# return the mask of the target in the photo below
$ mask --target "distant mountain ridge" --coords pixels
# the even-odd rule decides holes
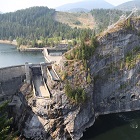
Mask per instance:
[[[79,12],[87,12],[85,13],[90,12],[90,10],[82,8],[74,8],[67,11],[68,12],[76,13]]]
[[[66,4],[55,8],[57,11],[69,11],[71,9],[77,9],[75,8],[80,9],[82,9],[80,8],[90,10],[94,9],[98,9],[102,8],[105,9],[109,9],[115,7],[113,5],[109,3],[104,0],[83,0],[85,1],[81,1],[79,2]]]
[[[131,0],[133,1],[129,1],[119,5],[114,8],[116,9],[126,11],[130,11],[134,8],[136,7],[139,11],[140,9],[140,0]]]
[[[54,20],[54,16],[56,13],[57,12],[53,9],[49,9],[48,7],[44,7],[43,6],[39,7],[33,7],[21,10],[15,11],[17,12],[6,13],[0,14],[0,38],[1,40],[6,39],[8,40],[10,36],[12,39],[23,38],[26,40],[20,42],[27,45],[27,40],[37,40],[41,38],[39,37],[43,37],[43,38],[47,37],[51,38],[52,37],[58,37],[71,39],[75,37],[73,36],[80,36],[77,34],[80,34],[80,29],[73,29],[72,31],[71,27],[65,24],[63,24]]]

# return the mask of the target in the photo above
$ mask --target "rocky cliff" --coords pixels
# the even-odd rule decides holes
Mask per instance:
[[[47,99],[38,97],[34,97],[31,86],[26,84],[24,84],[21,88],[19,94],[15,95],[12,102],[16,101],[16,105],[13,109],[15,121],[16,124],[18,124],[18,129],[20,130],[21,134],[27,138],[29,138],[37,140],[64,140],[69,138],[75,140],[79,140],[82,136],[86,128],[88,128],[93,125],[93,124],[95,120],[94,113],[94,109],[92,105],[92,89],[94,89],[90,86],[87,87],[88,98],[88,102],[85,103],[81,105],[82,104],[76,104],[71,102],[66,95],[63,90],[59,91],[58,87],[52,87],[55,88],[51,90],[52,95],[52,99]]]
[[[65,71],[68,72],[67,76],[67,80],[73,85],[79,85],[85,90],[87,94],[87,98],[86,102],[77,104],[78,103],[73,102],[67,97],[64,89],[64,85],[66,84],[65,80],[50,86],[50,90],[52,95],[51,99],[36,97],[32,94],[32,89],[30,85],[24,84],[17,95],[14,96],[13,103],[15,100],[17,101],[16,106],[12,109],[15,113],[15,122],[18,122],[18,127],[24,137],[25,136],[26,138],[49,140],[64,140],[68,138],[74,140],[78,140],[82,137],[84,130],[94,124],[95,118],[96,116],[104,114],[120,112],[136,110],[140,109],[139,105],[140,103],[140,72],[140,31],[140,18],[131,18],[122,21],[112,27],[98,36],[99,45],[95,52],[94,56],[91,57],[88,63],[90,70],[89,70],[94,83],[88,84],[86,78],[87,73],[83,71],[83,67],[81,63],[69,61],[68,63],[65,63]],[[70,63],[71,67],[67,64]]]
[[[90,59],[90,68],[92,76],[94,76],[95,81],[94,88],[94,96],[95,112],[98,114],[105,114],[119,112],[129,111],[136,110],[140,109],[139,106],[139,97],[140,93],[139,86],[140,74],[139,76],[140,64],[140,59],[139,55],[140,45],[140,19],[138,18],[128,18],[130,19],[123,20],[118,23],[114,27],[107,30],[100,35],[98,37],[99,44],[100,44],[96,51],[95,55]]]

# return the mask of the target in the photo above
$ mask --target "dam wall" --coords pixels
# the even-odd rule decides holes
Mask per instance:
[[[0,68],[0,82],[8,81],[9,80],[15,77],[19,77],[25,75],[25,65],[17,65],[19,66],[14,66],[8,67]]]
[[[19,89],[22,83],[24,82],[25,78],[25,66],[23,65],[17,65],[19,66],[14,66],[2,68],[0,68],[0,102],[4,101],[5,100],[11,99],[11,95],[12,97]]]

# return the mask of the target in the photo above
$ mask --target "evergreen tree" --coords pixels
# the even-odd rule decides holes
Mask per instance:
[[[82,94],[82,101],[84,102],[86,99],[86,93],[83,89]]]
[[[8,102],[6,102],[1,105],[0,106],[0,140],[12,140],[12,136],[13,137],[10,132],[10,126],[12,123],[12,118],[10,118],[8,117],[8,113],[7,108]]]
[[[54,20],[54,18],[53,18],[56,13],[57,12],[53,9],[50,9],[46,7],[31,7],[33,8],[28,8],[23,10],[19,10],[15,12],[9,13],[0,14],[0,23],[1,21],[0,28],[0,39],[4,39],[8,40],[10,38],[14,39],[19,38],[20,38],[31,41],[32,43],[32,40],[40,40],[41,38],[42,43],[46,45],[48,42],[48,38],[54,38],[61,37],[61,39],[74,39],[77,37],[79,37],[82,30],[83,29],[79,29],[75,28],[73,29],[69,26],[65,24],[63,24]],[[22,43],[19,39],[18,45],[19,47]],[[54,46],[53,42],[50,42],[51,45]],[[57,39],[56,44],[59,42]]]
[[[91,83],[91,79],[90,74],[88,71],[87,82],[89,85]]]

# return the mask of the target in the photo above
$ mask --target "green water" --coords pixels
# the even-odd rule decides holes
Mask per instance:
[[[15,65],[25,64],[25,62],[35,63],[36,65],[36,63],[45,62],[43,55],[41,52],[19,52],[15,47],[15,46],[4,44],[0,44],[0,67],[5,67]]]
[[[84,137],[80,140],[140,140],[140,111],[135,111],[133,112],[123,113],[113,114],[101,116],[97,118],[95,124],[84,133]]]

